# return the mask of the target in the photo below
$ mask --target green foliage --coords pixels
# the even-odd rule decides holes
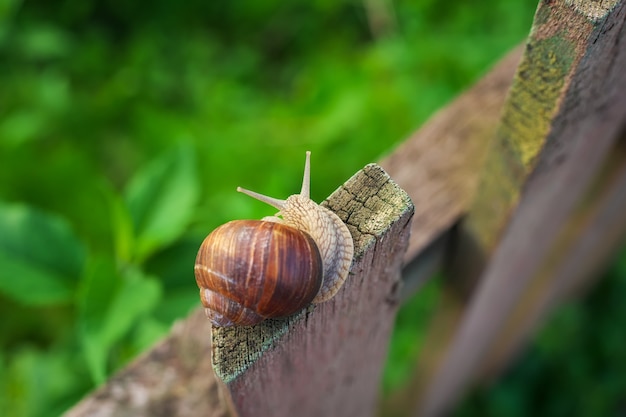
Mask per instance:
[[[82,287],[78,297],[78,319],[80,330],[80,336],[89,369],[96,383],[103,383],[107,374],[108,355],[110,351],[133,327],[142,325],[143,316],[147,315],[156,307],[161,295],[161,287],[157,279],[147,276],[135,268],[127,268],[120,272],[116,270],[115,265],[111,263],[109,259],[95,259],[86,272]]]
[[[399,311],[396,320],[393,337],[389,349],[388,359],[383,380],[383,392],[387,394],[399,389],[409,382],[414,373],[414,367],[419,356],[421,345],[437,305],[440,301],[438,285],[440,277],[435,277],[427,283],[409,300],[405,303]]]
[[[156,250],[170,244],[180,237],[187,227],[196,205],[199,195],[199,187],[192,150],[185,147],[154,161],[151,165],[132,179],[125,193],[128,210],[132,219],[136,239],[129,242],[124,240],[128,235],[126,227],[122,226],[124,235],[117,240],[123,248],[134,248],[134,252],[131,256],[140,260],[145,259]],[[122,220],[123,224],[128,224],[126,220]],[[121,248],[118,253],[123,253]]]
[[[194,158],[189,146],[178,146],[155,160],[137,173],[129,182],[125,200],[104,186],[108,197],[112,232],[116,235],[115,246],[107,252],[86,254],[85,248],[65,221],[54,215],[21,204],[0,204],[0,291],[8,301],[2,306],[3,314],[10,315],[16,302],[30,308],[30,315],[45,314],[40,308],[45,306],[68,314],[61,324],[60,333],[42,344],[52,350],[44,352],[30,345],[26,336],[22,343],[14,338],[21,332],[9,327],[1,340],[5,346],[15,345],[15,353],[0,357],[6,375],[1,382],[9,396],[1,400],[7,408],[16,410],[17,415],[45,415],[50,409],[31,405],[33,401],[54,404],[54,413],[71,404],[66,398],[77,398],[89,386],[83,376],[56,379],[40,376],[41,370],[65,374],[68,369],[78,370],[77,375],[89,373],[94,384],[103,383],[109,373],[164,334],[173,318],[182,316],[192,306],[189,296],[184,304],[175,304],[176,309],[164,323],[157,314],[166,284],[145,270],[144,262],[149,256],[181,239],[189,226],[199,193]],[[187,275],[193,261],[186,258],[186,265],[176,264],[178,277]],[[77,357],[70,355],[79,345],[81,354]],[[38,331],[34,324],[31,331]]]
[[[83,246],[74,235],[65,221],[32,208],[21,205],[0,204],[0,264],[0,290],[8,294],[17,301],[30,305],[46,305],[71,302],[72,295],[83,266],[85,255]]]

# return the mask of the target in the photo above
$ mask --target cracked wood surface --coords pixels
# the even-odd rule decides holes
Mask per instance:
[[[271,320],[249,327],[212,328],[213,361],[216,373],[225,383],[240,416],[319,416],[323,415],[366,416],[375,414],[379,387],[379,382],[398,305],[398,291],[403,255],[408,243],[409,226],[414,207],[407,194],[399,188],[379,166],[371,164],[355,175],[322,204],[337,213],[348,226],[355,242],[355,255],[349,276],[343,288],[329,301],[309,308],[289,318]]]

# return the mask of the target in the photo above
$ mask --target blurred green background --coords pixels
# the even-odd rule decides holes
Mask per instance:
[[[486,0],[477,4],[450,0],[444,7],[432,0],[322,0],[158,1],[148,2],[69,0],[55,2],[0,0],[0,315],[0,410],[7,416],[56,416],[165,334],[174,320],[184,316],[199,303],[191,266],[202,238],[216,226],[234,218],[260,218],[273,210],[233,191],[238,185],[281,198],[298,191],[305,149],[312,151],[312,197],[319,202],[365,164],[380,158],[488,69],[496,60],[527,36],[537,0]],[[541,335],[526,359],[496,389],[472,394],[459,415],[525,415],[539,409],[538,415],[565,415],[572,390],[592,390],[596,371],[612,380],[611,389],[592,399],[589,410],[606,410],[624,390],[624,337],[612,321],[626,316],[614,292],[626,290],[624,256],[587,304],[575,304],[557,317],[555,330]],[[419,350],[420,333],[438,299],[437,281],[432,283],[401,311],[383,384],[385,394],[403,385]]]

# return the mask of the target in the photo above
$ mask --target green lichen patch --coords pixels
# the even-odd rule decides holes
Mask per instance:
[[[551,122],[558,107],[563,90],[571,77],[572,67],[576,57],[576,45],[561,32],[554,36],[546,39],[533,40],[528,44],[526,53],[520,65],[505,108],[501,125],[497,134],[497,140],[504,143],[512,149],[525,169],[529,168],[541,149],[549,131]]]
[[[563,92],[571,76],[576,58],[576,45],[563,33],[558,33],[551,37],[543,39],[531,38],[517,72],[507,100],[496,136],[485,163],[485,169],[478,192],[478,197],[468,219],[468,225],[487,248],[491,247],[497,239],[512,210],[518,199],[520,191],[540,152],[550,131],[552,121],[559,107]]]

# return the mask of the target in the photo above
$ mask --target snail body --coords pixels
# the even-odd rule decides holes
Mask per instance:
[[[352,237],[347,227],[336,214],[310,200],[310,152],[307,152],[301,192],[282,200],[269,197],[241,188],[237,190],[271,205],[279,210],[278,214],[259,220],[235,220],[218,227],[202,243],[197,256],[194,270],[202,302],[208,317],[215,326],[246,325],[255,324],[265,319],[289,316],[312,303],[320,303],[331,299],[341,287],[347,278],[354,251]]]

